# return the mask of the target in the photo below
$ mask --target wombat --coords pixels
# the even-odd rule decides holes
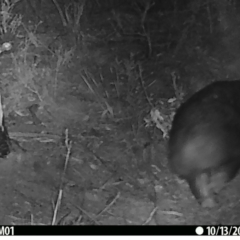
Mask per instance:
[[[169,135],[168,152],[169,165],[173,172],[187,181],[192,192],[195,197],[203,207],[214,207],[216,203],[214,195],[220,191],[225,184],[234,178],[237,174],[240,167],[240,81],[221,81],[215,82],[207,86],[196,93],[182,104],[176,112]]]

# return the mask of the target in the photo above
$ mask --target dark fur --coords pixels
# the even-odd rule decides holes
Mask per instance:
[[[175,115],[170,133],[169,146],[169,163],[172,171],[188,182],[192,192],[198,201],[205,207],[211,207],[215,205],[213,195],[213,193],[217,192],[229,181],[235,177],[240,167],[240,81],[222,81],[213,83],[196,93],[180,106]]]

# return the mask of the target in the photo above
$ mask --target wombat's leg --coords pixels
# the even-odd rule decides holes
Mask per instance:
[[[215,206],[216,205],[215,201],[213,197],[213,193],[211,192],[210,185],[210,178],[208,173],[199,173],[197,174],[193,174],[189,177],[186,179],[188,183],[193,194],[198,201],[201,205],[202,207],[207,208],[211,208]]]

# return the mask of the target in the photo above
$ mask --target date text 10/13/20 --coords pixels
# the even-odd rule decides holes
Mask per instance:
[[[212,235],[212,236],[216,235],[225,236],[239,236],[240,234],[240,227],[238,226],[207,226],[206,228],[208,235]]]

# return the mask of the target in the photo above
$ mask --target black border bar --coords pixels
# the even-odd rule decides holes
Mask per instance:
[[[18,235],[33,236],[40,235],[45,236],[49,235],[56,236],[69,236],[73,235],[86,236],[108,235],[115,236],[123,235],[134,236],[164,236],[185,236],[208,235],[221,235],[221,232],[212,231],[210,232],[208,231],[209,227],[205,226],[147,226],[80,226],[25,226],[18,226],[0,226],[0,236],[7,235]],[[213,228],[217,228],[217,226],[212,226]]]

